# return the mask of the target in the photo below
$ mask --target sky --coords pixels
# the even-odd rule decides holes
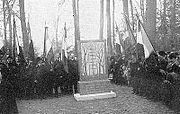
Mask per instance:
[[[31,27],[31,31],[32,39],[34,43],[34,46],[40,54],[42,54],[43,48],[43,42],[45,27],[46,25],[48,28],[47,51],[48,51],[52,44],[53,38],[57,37],[56,36],[56,28],[58,24],[58,40],[61,40],[64,34],[63,27],[64,29],[65,22],[68,30],[67,32],[68,36],[67,42],[68,46],[74,45],[74,24],[73,15],[72,4],[72,0],[25,0],[25,7],[26,21],[29,21]],[[98,39],[99,37],[100,6],[100,0],[79,0],[80,30],[80,38],[81,40],[85,40]],[[122,0],[115,0],[115,20],[119,27],[121,28],[124,24],[122,20],[122,15],[123,7],[121,1]],[[104,39],[106,39],[106,12],[106,3],[105,1],[104,8]],[[16,17],[16,21],[18,29],[18,36],[22,36],[21,31],[20,20]],[[65,1],[63,5],[59,6],[58,5],[59,3],[63,3],[59,1]],[[2,39],[0,39],[0,46],[2,46]],[[17,4],[16,8],[17,12],[19,8]],[[57,18],[59,15],[59,21],[57,24]],[[112,5],[111,3],[111,7],[112,9]]]
[[[32,34],[32,38],[34,42],[35,47],[37,48],[40,53],[42,53],[43,48],[44,28],[46,26],[48,27],[48,31],[47,50],[50,48],[53,38],[55,38],[56,34],[55,29],[56,31],[57,22],[57,18],[59,15],[58,32],[58,39],[60,40],[63,36],[63,29],[65,21],[68,29],[68,37],[67,41],[69,46],[74,44],[74,27],[72,4],[72,0],[65,0],[65,3],[60,7],[58,7],[58,3],[63,0],[25,0],[25,6],[26,14],[29,20],[31,27]],[[79,3],[80,26],[80,35],[82,40],[86,40],[97,39],[99,38],[99,28],[100,8],[100,1],[98,0],[80,0]],[[121,24],[121,20],[122,14],[120,13],[122,10],[122,6],[120,2],[117,2],[121,0],[115,0],[116,2],[116,8],[117,14],[116,12],[115,20],[120,24]],[[106,25],[103,27],[105,27],[104,38],[106,37]],[[106,14],[104,14],[104,17],[106,17]],[[104,13],[107,10],[105,9]],[[105,21],[106,23],[106,18]]]

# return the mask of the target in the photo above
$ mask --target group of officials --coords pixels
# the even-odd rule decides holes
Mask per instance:
[[[18,56],[18,58],[13,58],[12,56],[4,55],[4,54],[0,49],[0,114],[5,114],[18,113],[16,102],[16,98],[40,98],[44,98],[51,95],[56,96],[60,94],[69,94],[73,92],[77,92],[77,82],[79,79],[79,75],[77,67],[77,62],[74,57],[66,58],[66,64],[68,69],[65,69],[64,64],[65,66],[65,62],[58,59],[54,61],[49,62],[44,58],[38,57],[33,61],[32,61],[27,58],[23,60]],[[6,56],[6,58],[3,57]]]

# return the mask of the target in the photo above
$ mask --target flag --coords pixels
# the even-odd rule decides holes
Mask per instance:
[[[25,63],[26,62],[24,57],[23,50],[21,46],[19,46],[19,56],[18,54],[20,61],[20,63]]]
[[[5,46],[2,46],[0,50],[1,50],[3,55],[5,55],[5,54],[7,50]]]
[[[67,57],[67,52],[66,45],[67,33],[66,24],[65,22],[64,29],[64,37],[62,37],[62,42],[61,55],[61,61],[63,62],[65,71],[68,72],[68,68]]]
[[[4,61],[6,61],[7,55],[7,50],[5,46],[2,46],[0,50],[1,54],[1,58],[0,59]]]
[[[48,35],[48,27],[45,27],[44,38],[44,43],[43,56],[45,59],[46,55],[46,43]]]
[[[121,44],[120,46],[117,42],[115,46],[116,52],[117,54],[121,54]]]
[[[133,31],[131,28],[130,24],[127,17],[125,16],[124,15],[125,19],[126,25],[128,33],[128,37],[130,42],[130,45],[133,46],[136,44],[136,40],[134,36]]]
[[[34,61],[35,59],[34,49],[33,42],[32,39],[29,46],[28,57],[31,61]]]
[[[52,45],[47,55],[47,60],[49,63],[54,61],[54,55]]]
[[[29,21],[28,20],[27,27],[28,39],[28,43],[31,39],[31,30]]]
[[[124,51],[125,48],[124,45],[124,42],[122,38],[118,27],[116,23],[116,30],[119,36],[119,41]]]
[[[145,30],[140,20],[139,21],[139,17],[138,20],[137,25],[138,23],[137,28],[137,43],[143,44],[145,56],[145,58],[149,57],[149,56],[151,53],[152,51],[153,53],[154,49],[151,43]]]

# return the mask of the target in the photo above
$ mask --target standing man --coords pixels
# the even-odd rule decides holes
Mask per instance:
[[[18,110],[16,102],[15,97],[14,91],[12,85],[8,82],[7,78],[8,76],[6,75],[8,75],[6,71],[7,71],[7,66],[5,64],[1,63],[0,64],[0,100],[1,98],[0,107],[0,114],[18,114]]]

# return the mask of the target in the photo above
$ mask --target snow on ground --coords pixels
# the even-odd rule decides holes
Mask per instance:
[[[58,98],[52,98],[41,100],[25,100],[17,101],[19,113],[22,114],[174,114],[174,112],[170,110],[165,106],[161,103],[155,102],[150,101],[139,96],[132,94],[132,88],[128,87],[116,86],[114,86],[114,90],[117,94],[116,98],[105,99],[101,100],[85,101],[81,101],[77,102],[74,98],[73,95],[66,96],[62,96]]]

